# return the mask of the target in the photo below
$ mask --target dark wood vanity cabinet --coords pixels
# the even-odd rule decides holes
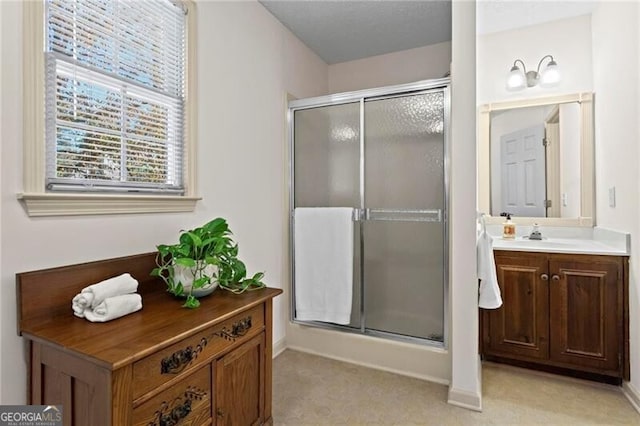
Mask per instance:
[[[487,321],[483,321],[484,328],[484,353],[505,354],[536,359],[547,359],[549,355],[549,305],[548,301],[549,291],[548,284],[539,277],[547,273],[547,263],[546,256],[534,254],[529,256],[513,255],[502,256],[496,253],[496,269],[503,302],[503,306],[499,309],[484,311]]]
[[[569,374],[579,372],[584,376],[609,381],[617,382],[623,378],[628,379],[628,312],[627,277],[628,257],[566,254],[554,254],[508,251],[495,251],[495,257],[498,280],[504,304],[500,309],[482,311],[482,330],[481,349],[485,359],[512,363],[532,367],[544,367],[548,370]]]

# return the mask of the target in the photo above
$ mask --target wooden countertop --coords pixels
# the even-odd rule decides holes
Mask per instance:
[[[202,298],[200,308],[188,309],[181,306],[183,301],[167,293],[164,282],[149,277],[148,273],[154,265],[155,254],[139,255],[41,271],[18,274],[19,333],[30,339],[55,345],[65,351],[94,359],[97,363],[109,369],[116,369],[140,359],[162,348],[175,343],[186,337],[226,320],[243,310],[260,304],[282,293],[281,289],[265,288],[236,295],[218,288],[212,295]],[[139,292],[142,296],[143,310],[105,323],[93,323],[74,316],[71,307],[71,298],[85,286],[128,271],[140,281]],[[50,288],[48,294],[41,294],[46,288]]]

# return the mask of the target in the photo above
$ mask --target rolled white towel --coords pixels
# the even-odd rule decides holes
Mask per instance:
[[[85,308],[89,308],[90,307],[94,297],[93,292],[89,292],[83,293],[81,292],[76,295],[72,300],[72,306],[77,306],[83,309]]]
[[[81,318],[85,317],[84,316],[84,312],[86,309],[85,307],[75,302],[72,302],[72,309],[75,315]]]
[[[140,294],[126,294],[107,298],[94,309],[87,309],[83,312],[86,319],[92,322],[104,322],[112,320],[137,311],[142,308],[142,300]]]
[[[120,275],[89,286],[82,289],[81,293],[74,297],[73,302],[86,308],[94,309],[107,298],[115,296],[133,293],[137,292],[138,282],[128,273]]]

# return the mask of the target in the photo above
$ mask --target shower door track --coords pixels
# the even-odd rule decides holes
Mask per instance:
[[[289,228],[291,296],[290,301],[290,322],[297,324],[332,330],[338,330],[354,334],[373,336],[447,349],[448,345],[449,315],[449,235],[447,211],[449,204],[449,146],[450,102],[448,94],[450,83],[450,78],[440,78],[409,83],[335,94],[290,101],[287,116],[289,147]],[[444,221],[444,272],[443,341],[371,329],[366,329],[365,294],[364,282],[360,284],[360,328],[318,321],[299,320],[295,319],[295,297],[294,210],[295,206],[294,192],[295,188],[294,163],[295,153],[293,119],[294,111],[359,102],[360,110],[359,118],[360,124],[360,208],[354,211],[354,220],[359,227],[361,254],[364,249],[364,239],[363,226],[364,220],[377,220],[427,222]],[[444,178],[444,197],[445,213],[440,210],[401,210],[365,209],[365,158],[364,105],[365,101],[389,99],[397,97],[416,95],[429,92],[440,88],[448,96],[444,96],[444,162],[443,166]],[[402,219],[382,216],[373,219],[370,215],[387,214],[395,215],[399,213],[418,214],[437,214],[437,221],[419,217]],[[360,272],[364,271],[364,256],[360,256]]]
[[[434,89],[444,89],[449,87],[450,81],[449,77],[439,79],[425,80],[412,83],[347,92],[297,100],[293,100],[289,102],[289,111],[303,109],[342,104],[352,102],[357,102],[362,99],[371,100],[378,100],[399,95],[413,95],[417,94],[421,91],[426,91]],[[290,142],[294,141],[290,125]],[[445,111],[445,121],[448,121],[448,111]]]

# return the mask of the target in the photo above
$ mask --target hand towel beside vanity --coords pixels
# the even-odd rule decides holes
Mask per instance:
[[[493,250],[493,237],[487,231],[484,214],[481,214],[479,220],[481,227],[477,242],[477,276],[480,281],[479,294],[479,307],[485,309],[498,309],[503,303],[497,279],[495,262]]]

